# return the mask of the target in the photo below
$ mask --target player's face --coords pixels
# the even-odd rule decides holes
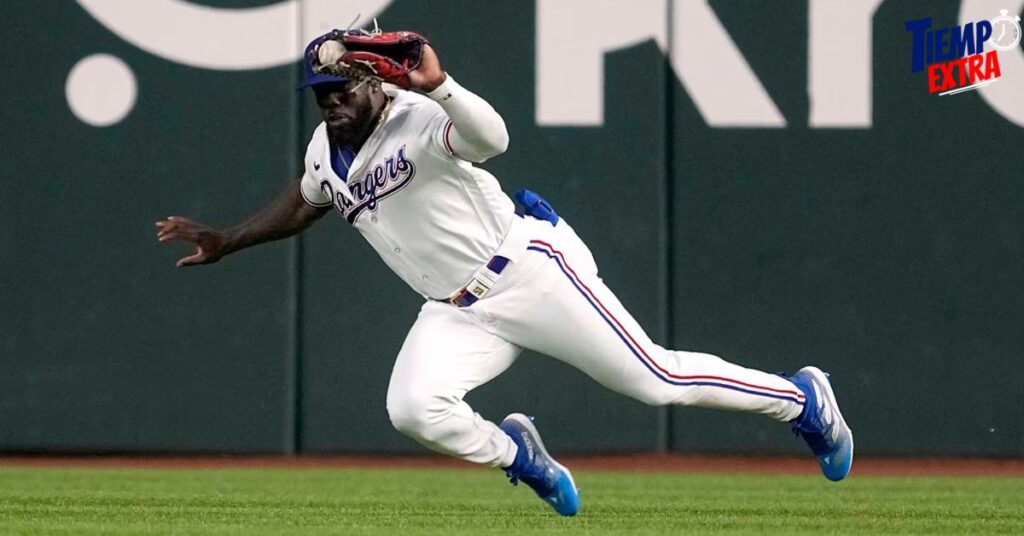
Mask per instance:
[[[321,111],[321,118],[326,122],[328,131],[332,140],[343,143],[356,143],[362,140],[368,131],[374,115],[374,104],[371,95],[374,88],[373,84],[352,81],[345,84],[326,84],[313,87],[317,103]]]

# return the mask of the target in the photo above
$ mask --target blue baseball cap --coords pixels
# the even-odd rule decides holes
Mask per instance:
[[[307,46],[303,55],[303,61],[305,78],[305,82],[296,87],[296,91],[322,84],[329,84],[346,83],[350,81],[350,78],[315,71],[319,65],[318,48],[324,42],[330,39],[338,37],[345,32],[341,30],[335,29],[312,40]]]

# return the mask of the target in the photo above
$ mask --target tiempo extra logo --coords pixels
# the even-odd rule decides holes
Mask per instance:
[[[1019,23],[1020,17],[1010,17],[1007,10],[1001,10],[1001,15],[991,20],[981,20],[951,27],[933,28],[933,22],[931,17],[906,21],[905,28],[912,37],[911,72],[916,73],[927,69],[928,93],[937,93],[941,96],[950,95],[983,87],[996,82],[1002,75],[998,52],[1015,49],[1020,43],[1021,29]],[[986,52],[985,43],[990,43],[993,49]]]

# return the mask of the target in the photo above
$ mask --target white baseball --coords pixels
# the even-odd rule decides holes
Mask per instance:
[[[327,40],[320,45],[318,51],[318,58],[321,65],[328,65],[336,63],[345,53],[346,51],[345,47],[338,41],[334,40]]]

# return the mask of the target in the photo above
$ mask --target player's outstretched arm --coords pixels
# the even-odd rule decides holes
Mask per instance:
[[[185,217],[172,216],[163,221],[156,222],[158,233],[157,237],[160,242],[179,240],[187,242],[195,247],[194,253],[177,261],[178,267],[212,263],[233,252],[265,242],[286,238],[304,230],[326,213],[330,208],[316,208],[306,203],[301,196],[299,180],[293,180],[278,197],[244,222],[225,230],[218,230]]]

